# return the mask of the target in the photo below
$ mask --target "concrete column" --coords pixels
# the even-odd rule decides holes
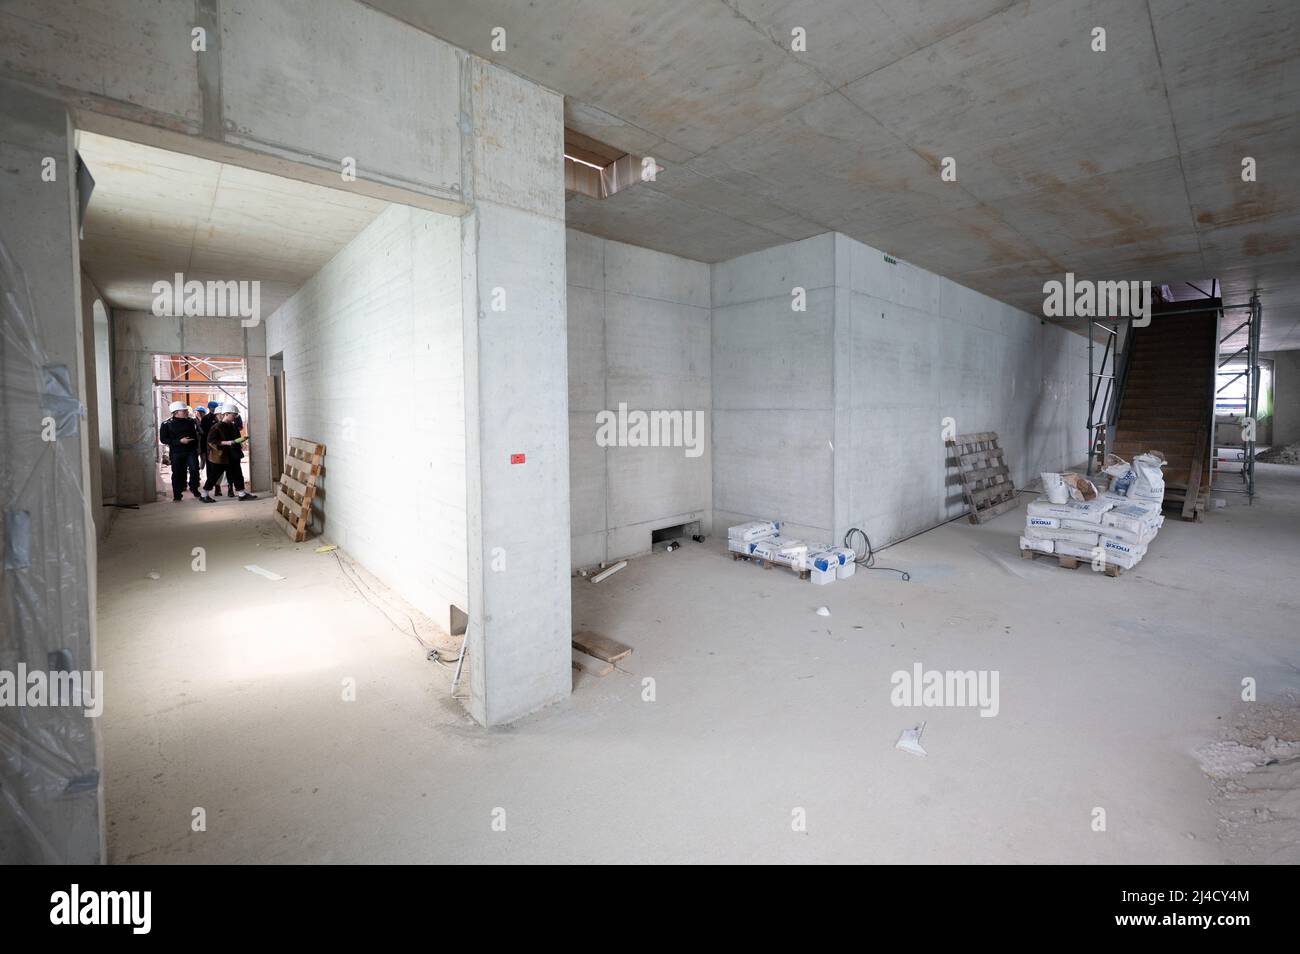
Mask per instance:
[[[462,59],[462,127],[467,126],[464,179],[474,210],[463,219],[463,279],[468,545],[468,665],[472,715],[486,726],[508,722],[567,696],[571,689],[571,619],[567,332],[563,168],[563,98],[469,55]]]
[[[0,506],[4,510],[5,557],[0,589],[0,669],[95,671],[95,533],[87,496],[91,491],[85,362],[77,241],[74,150],[70,121],[62,103],[0,80],[0,233],[12,268],[0,270],[1,292],[19,301],[23,316],[6,313],[0,341]],[[0,858],[6,861],[94,863],[104,858],[98,723],[77,706],[0,707]],[[42,179],[42,169],[53,167],[54,181]]]

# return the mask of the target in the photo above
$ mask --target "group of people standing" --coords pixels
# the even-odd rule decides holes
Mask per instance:
[[[172,479],[173,499],[177,502],[182,500],[187,481],[191,494],[201,502],[214,503],[213,490],[221,497],[221,482],[224,475],[229,496],[238,496],[238,500],[255,500],[257,496],[246,492],[241,465],[246,437],[242,436],[243,422],[236,405],[212,402],[194,407],[194,417],[185,402],[175,401],[169,405],[170,417],[159,426],[159,441],[168,448]],[[206,479],[200,493],[199,482],[201,463],[206,466]]]

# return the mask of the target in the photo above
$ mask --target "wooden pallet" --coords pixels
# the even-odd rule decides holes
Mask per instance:
[[[963,490],[963,495],[970,510],[969,520],[973,524],[981,524],[1017,506],[1017,498],[996,432],[981,432],[959,436],[945,442],[951,459],[958,468]]]
[[[733,561],[742,560],[755,563],[768,570],[775,568],[787,569],[794,573],[802,580],[809,580],[811,573],[810,569],[799,569],[784,563],[778,563],[750,554],[743,554],[732,552]]]
[[[1023,559],[1033,560],[1040,557],[1057,560],[1060,567],[1068,569],[1074,569],[1083,564],[1091,565],[1091,561],[1087,559],[1064,554],[1048,554],[1037,550],[1027,549],[1021,549],[1020,553]],[[1110,577],[1118,577],[1122,575],[1124,569],[1119,565],[1107,562],[1101,572]]]
[[[304,542],[311,519],[312,505],[326,445],[294,437],[290,442],[279,485],[276,490],[276,506],[274,516],[276,522],[294,542]]]

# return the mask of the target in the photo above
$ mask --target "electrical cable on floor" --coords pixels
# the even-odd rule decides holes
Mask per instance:
[[[854,550],[855,554],[860,552],[864,555],[855,558],[856,565],[869,570],[883,570],[900,573],[902,581],[910,581],[910,574],[906,571],[896,568],[875,565],[875,552],[866,533],[857,527],[850,529],[845,535],[843,545]],[[859,551],[852,542],[855,534],[861,536],[865,545],[865,551]]]
[[[353,584],[360,596],[381,612],[398,631],[403,632],[393,621],[388,609],[395,609],[386,603],[381,603],[378,595],[359,577],[348,571],[336,550],[333,554],[341,571]],[[426,657],[446,669],[454,668],[452,662],[445,661],[441,658],[439,648],[428,644],[419,636],[417,627],[410,615],[402,611],[411,627],[410,634],[426,652]],[[363,583],[372,596],[362,590]]]

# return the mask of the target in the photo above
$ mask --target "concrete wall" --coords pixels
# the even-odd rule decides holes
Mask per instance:
[[[712,525],[712,490],[709,422],[712,400],[710,385],[710,267],[693,261],[568,230],[567,234],[569,401],[572,555],[574,569],[648,552],[654,529],[698,521],[707,533]],[[679,447],[604,447],[597,445],[598,411],[617,411],[621,402],[630,410],[676,410],[700,412],[705,426],[697,433],[699,456],[690,457]]]
[[[71,127],[62,103],[0,80],[0,285],[6,291],[0,309],[0,489],[5,556],[0,584],[0,669],[13,673],[21,663],[30,670],[49,671],[53,657],[61,670],[95,671],[95,541],[89,449],[94,439],[76,406],[89,403],[76,230],[75,170]],[[74,706],[12,707],[0,707],[0,863],[95,863],[103,857],[104,836],[98,721]],[[54,160],[55,180],[41,180],[45,159]],[[66,382],[66,387],[51,387],[41,369]]]
[[[460,223],[453,217],[392,205],[266,320],[268,351],[283,358],[288,436],[323,442],[327,448],[315,503],[314,526],[449,632],[451,605],[467,608],[464,380],[460,285]]]
[[[159,449],[156,417],[152,400],[154,354],[180,354],[242,358],[247,361],[249,412],[244,421],[250,440],[250,489],[268,493],[271,487],[268,428],[265,325],[243,328],[238,318],[158,317],[146,312],[114,311],[112,318],[114,347],[113,380],[114,425],[116,445],[116,495],[118,503],[139,504],[157,500],[156,455]]]
[[[889,262],[881,251],[837,235],[837,286],[849,291],[848,346],[837,352],[850,399],[848,441],[839,445],[848,458],[848,492],[835,530],[838,537],[852,525],[866,530],[874,545],[884,545],[964,512],[965,506],[955,468],[947,468],[941,436],[944,418],[953,418],[957,433],[997,431],[1016,486],[1022,487],[1044,470],[1056,471],[1082,462],[1086,456],[1086,339],[912,265]]]
[[[286,171],[276,164],[287,159],[337,185],[342,158],[356,159],[356,189],[389,198],[382,187],[398,187],[440,204],[461,203],[465,173],[459,107],[463,52],[353,0],[201,0],[197,4],[146,0],[14,0],[0,7],[0,70],[46,88],[76,105],[79,127],[221,159],[214,145],[236,147],[243,161],[260,157],[264,171]],[[207,30],[207,51],[191,50],[191,30],[198,26]],[[114,125],[122,121],[138,125],[133,132]]]
[[[879,547],[960,514],[964,506],[955,470],[948,468],[941,435],[944,418],[953,417],[958,433],[997,430],[1018,487],[1044,470],[1076,465],[1085,457],[1086,340],[912,265],[887,260],[881,252],[831,232],[713,266],[714,509],[719,526],[756,518],[781,518],[791,535],[838,542],[851,526],[864,529]],[[794,288],[804,289],[807,310],[794,310]]]
[[[1300,443],[1300,349],[1267,353],[1260,356],[1273,359],[1273,413],[1270,439],[1272,444],[1283,446]]]
[[[478,60],[469,60],[462,107],[472,134],[471,186],[474,211],[463,220],[462,261],[465,338],[469,590],[468,659],[472,715],[485,725],[506,722],[567,696],[572,686],[567,338],[563,161],[563,97]]]
[[[828,542],[833,532],[834,454],[835,234],[826,234],[747,255],[712,267],[713,504],[719,528],[755,518],[780,518],[789,534]],[[795,310],[794,288],[804,289],[806,310]]]

